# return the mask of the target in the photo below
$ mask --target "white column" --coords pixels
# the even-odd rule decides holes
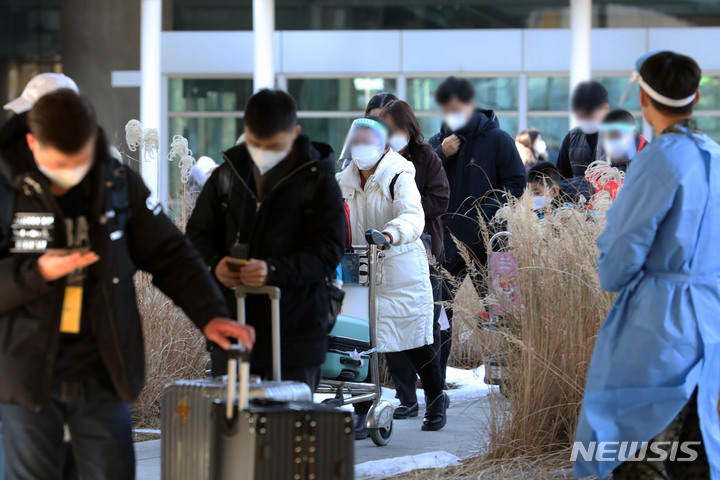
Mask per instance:
[[[526,73],[524,71],[518,75],[518,132],[529,128],[528,111],[528,78]]]
[[[142,0],[141,11],[141,77],[140,120],[144,128],[161,128],[161,107],[162,103],[161,92],[161,42],[162,20],[162,0]],[[158,161],[163,161],[159,157],[157,161],[141,161],[141,173],[146,184],[154,195],[158,194],[159,188]],[[165,142],[164,132],[160,131],[160,143]]]
[[[275,16],[275,4],[274,0],[253,0],[253,20],[254,42],[254,90],[257,91],[263,88],[274,88],[274,46]]]
[[[570,0],[570,39],[571,43],[570,94],[578,83],[591,79],[591,42],[592,20],[592,0]],[[571,126],[575,123],[571,115]]]

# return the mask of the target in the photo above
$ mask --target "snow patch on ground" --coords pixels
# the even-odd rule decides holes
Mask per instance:
[[[391,477],[397,475],[419,469],[440,468],[456,465],[462,460],[457,456],[444,451],[436,451],[410,456],[399,457],[366,462],[355,466],[355,480],[366,480]]]
[[[477,368],[468,370],[450,367],[447,368],[447,376],[446,381],[452,388],[447,391],[452,403],[471,401],[475,400],[488,394],[492,388],[498,388],[489,386],[484,383],[485,369],[484,365]],[[395,397],[396,393],[394,389],[383,387],[382,399],[388,401],[397,407],[400,403]],[[334,397],[333,395],[325,394],[315,394],[314,398],[315,402],[320,402],[325,399]],[[417,397],[420,405],[425,405],[424,393],[422,389],[417,389]],[[344,407],[352,411],[352,406],[348,405]]]

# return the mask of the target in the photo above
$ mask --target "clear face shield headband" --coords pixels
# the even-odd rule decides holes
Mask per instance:
[[[637,152],[635,126],[626,123],[616,122],[601,125],[599,131],[599,143],[602,147],[606,160],[609,165],[616,165],[625,163],[633,158]]]
[[[679,99],[672,99],[663,95],[656,91],[641,77],[640,72],[643,64],[647,59],[656,54],[662,52],[662,50],[657,50],[648,53],[640,57],[635,64],[635,70],[631,75],[627,83],[619,102],[619,105],[623,105],[627,101],[633,83],[638,83],[641,89],[651,98],[655,101],[663,105],[670,107],[684,107],[696,100],[697,92],[685,98]]]
[[[366,170],[370,163],[377,163],[384,153],[388,140],[388,132],[385,126],[375,120],[366,118],[360,118],[353,121],[344,143],[344,145],[338,160],[343,170],[354,160],[360,170]]]

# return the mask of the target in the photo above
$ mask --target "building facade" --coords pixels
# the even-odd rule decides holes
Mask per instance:
[[[496,111],[503,129],[514,136],[518,130],[534,127],[541,131],[553,154],[569,127],[569,76],[570,42],[568,1],[494,0],[431,1],[421,0],[276,0],[275,66],[277,86],[290,92],[297,100],[301,127],[314,140],[326,142],[339,149],[352,119],[360,115],[371,95],[388,90],[407,100],[417,112],[426,138],[437,132],[440,123],[432,95],[437,83],[448,75],[463,75],[476,85],[479,106]],[[139,1],[112,1],[0,0],[15,16],[1,20],[14,34],[1,40],[0,67],[8,66],[0,82],[3,100],[17,96],[27,78],[40,71],[63,71],[74,78],[96,106],[100,117],[114,143],[122,144],[124,123],[139,113]],[[163,1],[161,129],[165,151],[173,135],[186,135],[196,156],[207,155],[221,162],[220,152],[233,144],[242,131],[243,106],[252,93],[253,47],[251,0],[167,0]],[[612,107],[617,107],[636,58],[653,49],[672,49],[695,57],[703,69],[702,96],[697,115],[701,128],[720,141],[720,58],[710,46],[720,44],[720,6],[717,2],[639,1],[594,1],[591,64],[594,77],[608,87]],[[159,195],[172,205],[180,193],[179,170],[173,162],[160,161]],[[640,115],[636,85],[624,107],[636,115],[639,130],[648,130]]]

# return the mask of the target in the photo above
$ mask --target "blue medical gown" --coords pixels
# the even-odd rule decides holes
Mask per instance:
[[[720,429],[717,408],[720,375],[720,146],[704,134],[693,134],[683,127],[677,127],[685,133],[663,134],[635,157],[627,173],[624,186],[608,213],[606,229],[597,242],[601,252],[598,266],[600,282],[606,290],[620,292],[599,333],[590,364],[576,441],[582,442],[649,441],[668,426],[698,387],[698,408],[704,446],[711,464],[712,479],[720,480]],[[586,461],[579,456],[573,468],[577,478],[592,475],[603,478],[622,462]]]

